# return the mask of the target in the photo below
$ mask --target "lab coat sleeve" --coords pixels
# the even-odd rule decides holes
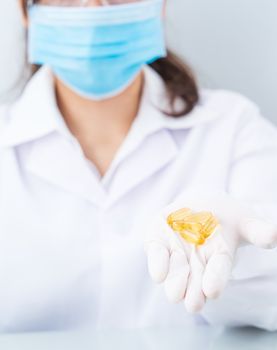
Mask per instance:
[[[202,313],[203,317],[212,325],[236,326],[253,326],[268,330],[277,330],[277,249],[267,250],[248,245],[239,248],[230,282],[223,294],[217,299],[208,301]],[[240,200],[249,202],[262,217],[277,224],[277,129],[272,123],[261,116],[257,107],[252,102],[247,102],[237,124],[231,160],[229,176],[227,183],[227,191],[233,196]]]

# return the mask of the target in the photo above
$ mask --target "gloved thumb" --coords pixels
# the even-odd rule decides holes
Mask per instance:
[[[241,234],[245,241],[249,242],[258,247],[263,248],[271,249],[277,247],[277,226],[267,221],[261,219],[251,218],[244,218],[239,223],[239,229]]]

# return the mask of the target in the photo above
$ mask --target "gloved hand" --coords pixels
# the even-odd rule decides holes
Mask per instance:
[[[146,225],[146,237],[144,243],[144,249],[147,255],[149,274],[156,283],[164,283],[165,292],[170,302],[176,302],[183,301],[188,312],[197,312],[202,309],[207,298],[216,298],[222,293],[230,277],[236,251],[240,245],[251,244],[263,248],[274,248],[277,243],[277,227],[260,216],[252,206],[235,199],[224,193],[210,194],[191,193],[165,207],[161,212]],[[187,242],[167,224],[167,217],[171,212],[185,207],[197,211],[210,211],[215,215],[220,224],[219,229],[209,237],[204,245],[196,246]]]

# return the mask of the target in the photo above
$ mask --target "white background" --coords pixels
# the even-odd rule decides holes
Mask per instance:
[[[277,0],[168,0],[167,25],[168,41],[170,46],[189,62],[197,73],[200,81],[205,86],[230,89],[241,92],[259,104],[264,115],[277,123]],[[15,0],[0,0],[0,101],[14,95],[17,90],[10,90],[15,86],[20,87],[19,83],[22,72],[22,68],[24,60],[24,34],[20,25],[20,19]]]
[[[168,0],[168,29],[171,46],[176,49],[195,68],[202,83],[210,87],[231,89],[241,92],[259,104],[265,116],[277,122],[277,0]]]

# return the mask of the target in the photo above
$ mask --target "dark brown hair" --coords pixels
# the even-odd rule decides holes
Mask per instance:
[[[167,49],[167,56],[159,59],[149,65],[160,75],[165,84],[167,91],[170,103],[171,111],[164,111],[162,112],[168,116],[175,117],[181,117],[191,112],[194,107],[197,103],[199,99],[199,95],[198,88],[196,81],[191,69],[176,55],[171,51]],[[174,106],[176,99],[180,99],[184,103],[184,107],[179,111],[174,110]],[[41,66],[33,65],[33,73],[35,73]],[[27,0],[24,1],[27,3]]]
[[[199,96],[198,87],[195,79],[191,69],[177,56],[171,51],[167,49],[167,55],[165,58],[161,58],[149,65],[160,75],[164,82],[169,96],[171,109],[170,113],[165,112],[166,115],[174,117],[179,117],[183,116],[187,114],[192,110],[199,100]],[[184,108],[178,111],[174,111],[174,103],[177,98],[181,98],[184,103]]]

